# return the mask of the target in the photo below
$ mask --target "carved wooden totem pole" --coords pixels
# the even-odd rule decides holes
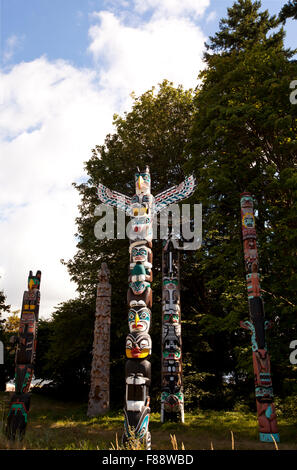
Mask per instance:
[[[182,357],[181,350],[182,346],[181,327],[180,290],[179,259],[179,252],[175,247],[170,236],[163,244],[162,257],[162,339],[161,402],[161,422],[163,423],[169,420],[184,422],[184,402],[182,378]]]
[[[102,263],[101,268],[98,274],[99,282],[97,288],[96,308],[94,332],[93,353],[91,376],[91,383],[87,416],[92,417],[105,414],[109,409],[109,400],[110,368],[110,335],[111,313],[111,286],[109,282],[109,271],[106,263]]]
[[[7,437],[13,441],[16,437],[22,439],[25,433],[30,405],[30,395],[29,391],[34,369],[37,339],[37,329],[39,312],[41,271],[37,271],[35,277],[30,270],[28,280],[28,290],[24,292],[20,321],[19,334],[16,340],[17,346],[15,360],[15,392],[11,399],[7,420],[6,431]]]
[[[258,256],[256,240],[256,234],[253,201],[250,193],[246,192],[241,194],[241,210],[242,232],[243,243],[247,285],[250,321],[241,322],[241,326],[251,331],[252,339],[253,363],[254,372],[255,388],[260,441],[267,442],[273,442],[273,438],[279,443],[279,436],[277,427],[275,407],[273,401],[273,393],[271,376],[270,371],[270,359],[267,350],[265,335],[265,331],[269,326],[269,322],[265,321],[263,299],[262,301],[259,277]]]
[[[194,186],[194,177],[189,177],[181,184],[161,193],[154,198],[151,193],[151,179],[149,170],[147,166],[144,171],[138,171],[135,175],[136,194],[131,198],[114,191],[110,190],[100,183],[98,187],[98,197],[103,203],[125,211],[131,218],[127,228],[127,234],[130,240],[129,254],[130,260],[129,288],[127,293],[129,334],[126,339],[126,392],[124,413],[125,419],[123,441],[125,445],[131,436],[132,428],[135,436],[145,445],[146,449],[151,449],[151,441],[149,429],[150,404],[149,389],[151,378],[151,365],[149,358],[151,354],[152,344],[149,333],[151,321],[152,295],[151,283],[152,279],[152,257],[153,219],[156,214],[168,206],[187,197],[192,193]]]

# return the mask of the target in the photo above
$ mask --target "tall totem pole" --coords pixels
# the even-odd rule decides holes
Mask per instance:
[[[253,362],[257,411],[259,427],[259,435],[260,441],[267,442],[279,441],[275,409],[273,401],[273,393],[271,376],[270,371],[270,360],[266,344],[265,331],[269,326],[269,322],[265,321],[263,300],[261,296],[261,292],[259,278],[258,256],[256,240],[256,234],[254,213],[253,200],[250,193],[245,192],[241,194],[241,211],[242,233],[247,285],[250,321],[241,322],[242,327],[250,330],[252,337]]]
[[[111,313],[111,286],[109,282],[109,271],[106,263],[102,263],[101,267],[98,274],[98,279],[95,320],[94,330],[93,355],[91,373],[91,383],[87,415],[91,417],[105,414],[109,409],[110,397],[109,399],[110,392],[109,388],[110,380],[110,335]]]
[[[9,412],[7,420],[6,433],[9,439],[14,440],[18,433],[19,440],[23,438],[25,433],[30,405],[30,395],[29,390],[34,371],[34,366],[36,350],[40,297],[40,290],[41,271],[37,271],[35,277],[30,270],[28,280],[28,290],[24,292],[23,299],[20,322],[19,333],[16,340],[17,346],[15,360],[15,392],[11,399]]]
[[[162,192],[154,198],[151,193],[151,179],[149,169],[148,167],[143,171],[138,171],[135,175],[136,194],[131,198],[107,188],[100,183],[98,187],[98,197],[103,203],[124,211],[132,218],[127,228],[127,234],[130,240],[129,255],[130,253],[129,287],[127,295],[129,333],[126,339],[126,355],[127,359],[125,371],[126,383],[126,391],[124,412],[125,416],[123,442],[125,445],[133,433],[143,443],[147,450],[151,448],[151,441],[149,429],[150,404],[149,389],[151,378],[151,364],[148,360],[151,354],[152,342],[149,333],[151,321],[152,295],[151,283],[152,279],[152,256],[153,222],[154,216],[170,205],[190,196],[195,186],[193,176],[189,177],[179,185]]]
[[[169,420],[184,422],[184,401],[182,377],[182,358],[181,349],[182,345],[181,330],[180,286],[180,275],[179,252],[176,248],[170,235],[169,238],[163,242],[162,259],[162,356],[161,379],[161,422],[163,423]]]

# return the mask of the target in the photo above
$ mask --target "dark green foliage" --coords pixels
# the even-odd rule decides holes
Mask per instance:
[[[94,235],[94,226],[99,217],[94,217],[94,209],[100,202],[97,197],[96,188],[99,182],[110,188],[131,196],[135,193],[134,174],[138,166],[141,168],[150,165],[152,180],[152,193],[155,194],[183,180],[185,175],[181,167],[185,160],[183,150],[187,140],[192,122],[193,108],[192,93],[179,88],[175,88],[165,80],[158,90],[152,89],[135,99],[132,110],[123,117],[114,116],[115,134],[107,136],[104,145],[96,147],[90,160],[85,164],[89,178],[88,183],[76,185],[81,197],[80,216],[77,220],[79,241],[77,254],[67,264],[71,276],[78,284],[78,291],[89,306],[94,302],[98,270],[102,261],[107,261],[111,273],[112,295],[111,358],[111,401],[123,407],[125,384],[124,380],[125,352],[125,338],[128,333],[127,308],[126,299],[128,284],[129,245],[128,240],[97,240]],[[155,397],[160,390],[161,286],[161,247],[160,242],[154,242],[153,325],[151,334],[153,342],[152,369],[154,373],[151,396]],[[93,339],[93,323],[88,333]],[[91,318],[95,318],[93,309]]]
[[[219,30],[209,41],[205,55],[206,68],[200,74],[200,83],[194,95],[165,81],[158,90],[152,89],[135,99],[132,110],[123,116],[114,116],[115,133],[107,136],[103,145],[96,146],[86,166],[88,182],[76,186],[81,196],[80,215],[77,221],[77,254],[66,263],[73,280],[77,282],[80,298],[62,304],[55,313],[51,324],[40,326],[49,339],[48,354],[40,348],[37,368],[42,376],[51,378],[68,392],[81,390],[86,397],[90,371],[97,275],[101,262],[106,261],[111,272],[112,296],[111,357],[111,392],[112,406],[123,406],[124,393],[125,337],[128,331],[126,301],[128,266],[128,240],[97,240],[94,235],[95,208],[99,203],[95,188],[99,182],[131,197],[134,193],[134,170],[148,164],[151,169],[153,195],[181,181],[185,176],[194,172],[199,186],[189,202],[203,203],[203,245],[199,251],[181,256],[183,358],[187,406],[192,409],[196,407],[230,408],[246,404],[254,406],[253,372],[250,335],[239,327],[239,322],[248,318],[248,308],[241,236],[240,193],[248,189],[254,196],[263,294],[267,319],[273,320],[273,327],[268,333],[271,356],[274,389],[279,396],[296,396],[296,370],[289,362],[289,342],[296,338],[297,244],[297,106],[290,103],[290,82],[297,77],[297,70],[292,51],[285,50],[283,42],[284,33],[279,19],[260,9],[260,1],[238,0],[228,11],[228,17],[221,20]],[[153,318],[151,335],[153,342],[151,395],[153,408],[157,409],[160,390],[161,284],[161,247],[159,242],[154,242]]]
[[[234,51],[241,52],[257,44],[261,45],[266,44],[268,47],[274,44],[278,37],[281,37],[281,33],[275,33],[270,39],[267,34],[280,23],[276,16],[270,17],[268,11],[260,11],[261,1],[245,0],[237,0],[232,7],[228,8],[228,17],[220,20],[219,26],[219,30],[214,37],[209,38],[211,44],[207,44],[207,49],[224,54]],[[210,57],[206,53],[206,58]]]
[[[91,363],[91,351],[93,340],[94,315],[95,309],[94,304],[85,302],[80,299],[74,299],[61,304],[53,314],[51,322],[41,322],[36,367],[36,376],[39,378],[51,379],[54,383],[56,392],[60,397],[71,399],[80,397],[86,399],[88,394],[89,384],[89,378]]]
[[[281,21],[285,22],[288,18],[292,18],[296,20],[297,18],[297,0],[289,0],[283,7],[281,11],[279,16]]]
[[[252,374],[251,354],[248,335],[238,329],[239,320],[248,317],[246,290],[244,276],[239,200],[241,191],[248,190],[254,195],[257,205],[257,227],[260,261],[267,317],[276,323],[270,335],[273,372],[277,378],[274,382],[275,391],[283,396],[288,392],[286,379],[294,373],[288,359],[289,341],[297,337],[296,324],[296,255],[297,235],[296,198],[297,158],[296,125],[297,109],[289,101],[290,90],[289,85],[293,77],[297,75],[296,64],[290,60],[292,52],[284,50],[282,29],[271,31],[277,24],[277,20],[269,17],[268,12],[258,13],[260,2],[241,0],[228,9],[228,18],[220,22],[220,30],[211,40],[205,58],[207,67],[200,75],[202,82],[195,98],[196,113],[189,150],[193,158],[185,167],[196,174],[199,185],[194,198],[203,204],[203,247],[197,254],[200,282],[205,288],[199,292],[197,319],[197,325],[205,347],[205,358],[198,371],[213,371],[217,376],[219,386],[223,374],[232,374],[235,390],[240,394],[246,379],[246,371]]]
[[[4,291],[0,291],[0,340],[3,344],[4,348],[4,364],[0,364],[0,391],[5,391],[6,383],[8,379],[7,357],[7,352],[6,348],[7,340],[4,329],[5,320],[1,318],[1,314],[4,312],[9,310],[10,306],[6,305],[5,302],[6,298],[3,292]]]
[[[51,339],[54,333],[54,320],[49,320],[39,319],[38,325],[36,356],[34,370],[34,375],[36,379],[45,380],[52,380],[52,373],[50,369],[49,365],[52,361],[48,356],[50,349],[51,343]]]

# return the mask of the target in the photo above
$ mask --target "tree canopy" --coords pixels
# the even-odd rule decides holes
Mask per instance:
[[[289,0],[289,2],[284,5],[281,11],[279,16],[281,21],[285,22],[288,18],[297,19],[297,0]]]
[[[1,317],[3,313],[9,311],[10,307],[10,306],[6,304],[6,297],[3,291],[0,291],[0,340],[3,344],[4,348],[4,360],[6,363],[6,358],[7,356],[5,348],[6,344],[5,327],[5,319],[2,319]],[[9,377],[9,376],[5,362],[4,364],[0,364],[0,391],[5,391],[6,386],[6,382]]]
[[[247,316],[247,306],[240,232],[239,195],[245,190],[252,192],[257,204],[257,229],[260,253],[260,262],[267,316],[276,322],[271,334],[271,352],[275,374],[278,378],[276,389],[278,393],[284,393],[284,385],[293,372],[287,357],[289,328],[292,339],[296,334],[296,236],[297,144],[296,140],[297,108],[291,105],[289,98],[291,80],[296,74],[296,63],[290,60],[294,52],[285,49],[283,43],[284,33],[281,27],[276,30],[277,20],[269,17],[268,12],[259,12],[260,2],[241,0],[228,9],[228,17],[220,22],[220,30],[210,41],[205,57],[206,67],[200,75],[201,82],[194,100],[196,111],[189,147],[192,157],[186,165],[189,171],[194,171],[199,185],[194,197],[203,204],[204,246],[197,255],[208,302],[208,310],[203,307],[204,298],[199,301],[201,318],[199,327],[216,335],[220,332],[223,337],[222,358],[227,352],[226,365],[232,366],[235,381],[247,368],[249,353],[242,332],[238,331],[238,320]]]
[[[270,16],[268,10],[262,11],[260,1],[237,0],[220,22],[218,33],[209,38],[204,57],[205,67],[199,76],[199,83],[195,91],[176,87],[166,80],[134,99],[132,108],[122,116],[114,115],[114,132],[106,136],[105,142],[93,148],[91,157],[85,164],[89,181],[75,185],[81,197],[80,214],[77,220],[77,251],[73,259],[64,262],[72,278],[78,285],[79,298],[60,304],[49,324],[44,324],[44,337],[48,339],[48,350],[43,353],[39,371],[67,388],[67,383],[77,390],[81,384],[87,389],[91,362],[97,274],[102,261],[107,262],[111,273],[112,296],[111,355],[111,402],[121,406],[118,399],[124,395],[124,343],[127,332],[127,310],[126,303],[128,260],[128,239],[99,240],[94,236],[95,208],[99,203],[96,192],[98,183],[130,196],[134,194],[134,173],[137,167],[150,166],[153,195],[182,181],[187,174],[196,174],[197,188],[190,201],[203,204],[203,243],[200,250],[183,254],[181,267],[182,289],[181,301],[182,307],[183,355],[187,404],[193,406],[232,407],[240,398],[253,403],[254,397],[250,337],[239,326],[239,322],[248,318],[248,308],[241,235],[240,210],[240,193],[249,190],[255,198],[261,278],[266,314],[273,323],[269,341],[275,390],[280,397],[297,392],[294,380],[295,369],[289,362],[289,342],[296,338],[297,238],[297,107],[290,102],[290,83],[297,75],[296,62],[293,58],[295,52],[284,48],[284,32],[280,17]],[[155,400],[160,390],[161,250],[160,241],[154,243],[152,395]]]

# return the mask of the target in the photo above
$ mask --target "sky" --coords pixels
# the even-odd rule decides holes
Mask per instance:
[[[103,143],[106,134],[113,131],[112,120],[114,112],[121,114],[131,109],[132,100],[130,95],[132,91],[139,95],[167,78],[176,85],[182,84],[186,88],[196,88],[198,72],[203,68],[202,56],[207,38],[218,30],[219,19],[226,16],[227,7],[232,6],[234,0],[1,0],[0,6],[1,23],[0,154],[0,289],[3,289],[12,310],[20,309],[29,270],[42,270],[40,316],[47,319],[60,302],[76,297],[76,285],[71,281],[66,267],[59,261],[71,259],[76,252],[75,219],[78,215],[79,196],[71,183],[86,180],[84,164],[91,156],[92,147]],[[262,0],[262,8],[276,15],[285,2],[277,0]],[[285,26],[287,47],[296,48],[294,40],[294,23],[291,19]]]

